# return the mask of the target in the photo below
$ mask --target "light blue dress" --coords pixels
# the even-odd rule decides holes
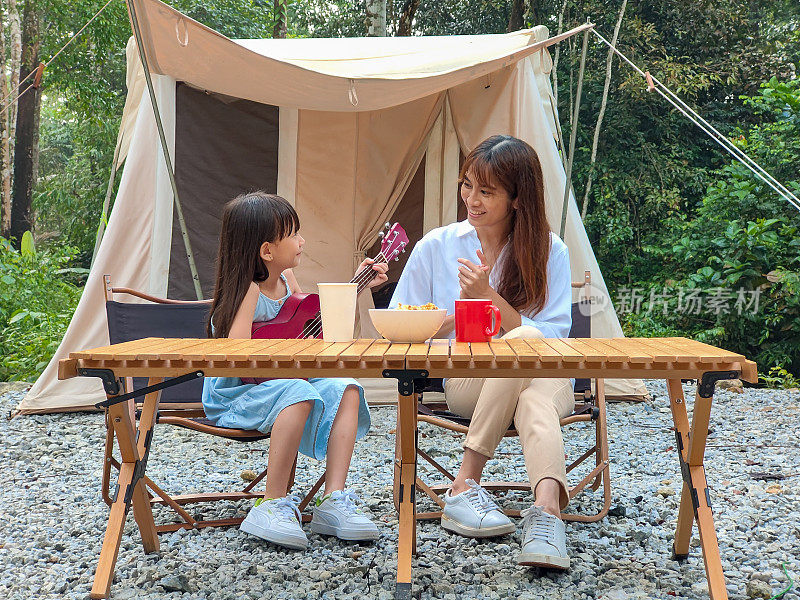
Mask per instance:
[[[368,431],[371,421],[362,386],[356,380],[349,378],[275,379],[256,384],[243,384],[240,378],[220,377],[207,377],[204,381],[202,401],[206,417],[220,427],[254,430],[269,433],[280,411],[291,405],[302,401],[311,400],[314,404],[306,423],[299,449],[302,454],[321,460],[325,458],[331,428],[344,392],[348,386],[356,386],[360,397],[356,440],[362,438]],[[287,282],[287,294],[281,300],[273,300],[260,293],[253,318],[254,322],[268,321],[276,316],[284,302],[291,293]]]

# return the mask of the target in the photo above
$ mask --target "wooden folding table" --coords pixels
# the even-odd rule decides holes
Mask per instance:
[[[688,555],[693,522],[697,521],[711,599],[727,599],[727,595],[703,463],[713,394],[716,380],[740,378],[753,383],[757,380],[756,365],[744,356],[684,338],[552,339],[495,340],[490,343],[458,343],[444,339],[421,344],[391,343],[385,340],[357,340],[346,343],[327,343],[320,340],[208,340],[148,338],[74,353],[59,363],[59,378],[85,376],[102,378],[107,397],[105,405],[117,437],[122,460],[116,497],[112,505],[91,595],[95,599],[108,597],[126,516],[131,506],[147,553],[159,550],[151,503],[143,482],[162,388],[202,376],[297,377],[384,377],[398,379],[398,407],[396,491],[399,508],[397,598],[411,598],[412,557],[416,549],[416,416],[417,392],[415,384],[427,377],[579,377],[666,379],[683,482],[672,558],[683,561]],[[698,379],[691,425],[680,380]],[[126,402],[135,395],[145,395],[137,432]],[[124,391],[125,377],[148,377],[149,386],[134,393]]]

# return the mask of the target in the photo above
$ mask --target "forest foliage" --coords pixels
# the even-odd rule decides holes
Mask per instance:
[[[602,98],[607,48],[591,36],[579,120],[571,123],[580,54],[579,36],[558,48],[557,96],[565,140],[575,126],[577,138],[573,184],[580,204],[592,170],[585,225],[625,331],[632,335],[686,335],[741,352],[758,362],[766,384],[792,384],[800,374],[800,214],[646,86],[641,77],[617,59],[613,62],[610,91],[594,167],[590,160],[595,125]],[[103,205],[125,93],[125,46],[131,31],[123,2],[113,2],[48,70],[43,83],[39,177],[33,201],[35,250],[25,256],[5,242],[0,247],[0,353],[0,379],[34,379],[56,347],[80,294],[81,276],[89,265]],[[792,0],[755,3],[742,0],[707,1],[660,0],[626,5],[617,47],[637,64],[650,71],[794,193],[800,195],[800,6]],[[508,30],[516,2],[503,0],[391,0],[387,2],[388,35],[397,34],[402,16],[413,8],[413,35],[500,33]],[[170,0],[177,9],[232,38],[271,37],[276,16],[272,0]],[[339,0],[298,0],[287,5],[288,36],[364,36],[366,29],[364,3]],[[591,20],[609,40],[622,2],[544,0],[524,2],[523,25],[544,24],[553,32]],[[103,4],[81,0],[69,3],[43,3],[43,57],[51,56]]]

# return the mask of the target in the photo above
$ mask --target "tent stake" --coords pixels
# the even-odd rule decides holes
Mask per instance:
[[[203,300],[203,294],[198,275],[177,189],[173,167],[155,94],[152,82],[138,20],[135,9],[133,0],[126,0],[129,10],[133,29],[150,97],[169,178],[173,193],[174,203],[177,213],[195,291],[198,300]]]
[[[584,33],[575,102],[570,139],[569,155],[567,161],[567,167],[565,188],[561,219],[560,232],[560,238],[564,240],[569,196],[572,187],[571,178],[576,137],[584,74],[588,43],[588,38],[590,29],[586,29]]]

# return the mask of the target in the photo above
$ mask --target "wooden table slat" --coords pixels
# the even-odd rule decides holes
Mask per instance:
[[[512,348],[508,344],[506,340],[500,339],[494,339],[489,345],[497,362],[513,362],[516,358],[516,354]]]
[[[603,354],[606,362],[616,363],[620,363],[627,360],[627,355],[611,345],[605,343],[605,340],[601,338],[581,338],[582,342],[591,347],[597,352]]]
[[[550,347],[545,344],[543,348],[547,352],[555,354],[556,357],[551,357],[548,361],[548,357],[543,357],[534,346],[524,339],[508,339],[505,340],[508,345],[517,355],[517,360],[521,363],[540,362],[553,362],[552,358],[554,358],[556,362],[560,361],[560,354],[554,353]]]
[[[452,341],[450,345],[450,358],[454,364],[469,363],[472,357],[469,343]]]
[[[113,358],[117,352],[122,352],[141,344],[144,340],[151,340],[155,338],[146,338],[143,340],[133,340],[112,345],[104,346],[92,349],[71,352],[68,358],[81,359],[101,360],[107,358]]]
[[[220,338],[216,340],[217,344],[208,346],[203,359],[216,362],[223,361],[229,361],[232,354],[234,355],[242,349],[248,347],[251,341],[250,339],[228,338]],[[247,358],[243,358],[240,360],[247,360]]]
[[[292,341],[294,342],[283,344],[273,350],[271,358],[277,361],[286,361],[293,360],[296,354],[304,350],[315,343],[316,339],[300,339]]]
[[[334,342],[329,346],[317,353],[317,361],[327,362],[338,361],[341,353],[352,345],[355,341],[350,341],[348,342]]]
[[[136,360],[165,360],[168,354],[178,352],[182,352],[184,348],[193,347],[195,344],[189,339],[165,339],[155,346],[150,346],[145,349],[140,349],[136,356]]]
[[[134,360],[168,360],[185,359],[188,354],[196,353],[199,360],[204,358],[204,349],[210,340],[206,339],[183,339],[181,344],[177,345],[165,350],[161,351],[167,340],[162,340],[161,345],[157,348],[150,347],[145,351],[138,353]]]
[[[677,362],[680,358],[683,363],[687,361],[685,353],[666,343],[664,338],[653,339],[643,338],[636,338],[638,342],[642,343],[653,352],[653,357],[656,362]],[[696,360],[696,358],[688,357],[691,360]]]
[[[483,342],[470,342],[470,348],[473,359],[476,362],[490,362],[494,359],[494,355],[490,347],[489,343]]]
[[[606,354],[595,349],[594,346],[579,338],[565,338],[560,341],[569,346],[577,352],[581,354],[586,362],[594,362],[601,363],[606,361]]]
[[[387,361],[404,361],[410,345],[408,343],[392,343],[385,353],[383,358]]]
[[[312,344],[295,354],[295,360],[302,362],[316,361],[318,353],[329,347],[332,343],[321,339],[315,338]]]
[[[227,360],[234,361],[247,361],[266,362],[271,360],[272,349],[287,340],[271,339],[252,339],[244,340],[243,344],[228,352]]]
[[[676,338],[666,338],[667,342],[671,345],[682,348],[686,351],[698,353],[702,358],[711,359],[716,359],[733,362],[746,360],[744,356],[740,354],[712,346],[689,338],[678,337]]]
[[[543,341],[556,351],[562,355],[562,361],[569,363],[578,363],[584,361],[584,355],[579,351],[573,348],[564,341],[564,340],[556,338],[546,338],[541,340]]]
[[[362,353],[362,359],[366,362],[382,362],[384,358],[385,353],[391,345],[391,342],[385,339],[376,339],[366,351]]]
[[[427,358],[428,352],[430,347],[428,341],[423,343],[412,343],[409,347],[406,353],[406,359],[409,361],[414,361],[415,363],[424,362]]]
[[[450,339],[433,339],[429,341],[428,361],[432,363],[441,363],[448,361],[450,353]]]
[[[346,361],[360,361],[362,356],[369,348],[375,340],[367,339],[358,339],[338,356],[340,359]]]
[[[604,340],[606,344],[610,345],[626,355],[631,363],[647,364],[653,362],[653,357],[651,353],[643,351],[639,346],[629,338],[609,338]]]
[[[165,338],[156,338],[152,337],[133,341],[128,346],[127,342],[123,349],[118,349],[112,348],[107,351],[95,350],[90,350],[84,353],[80,358],[90,358],[93,360],[135,360],[138,354],[145,352],[150,349],[161,345],[165,342]]]

